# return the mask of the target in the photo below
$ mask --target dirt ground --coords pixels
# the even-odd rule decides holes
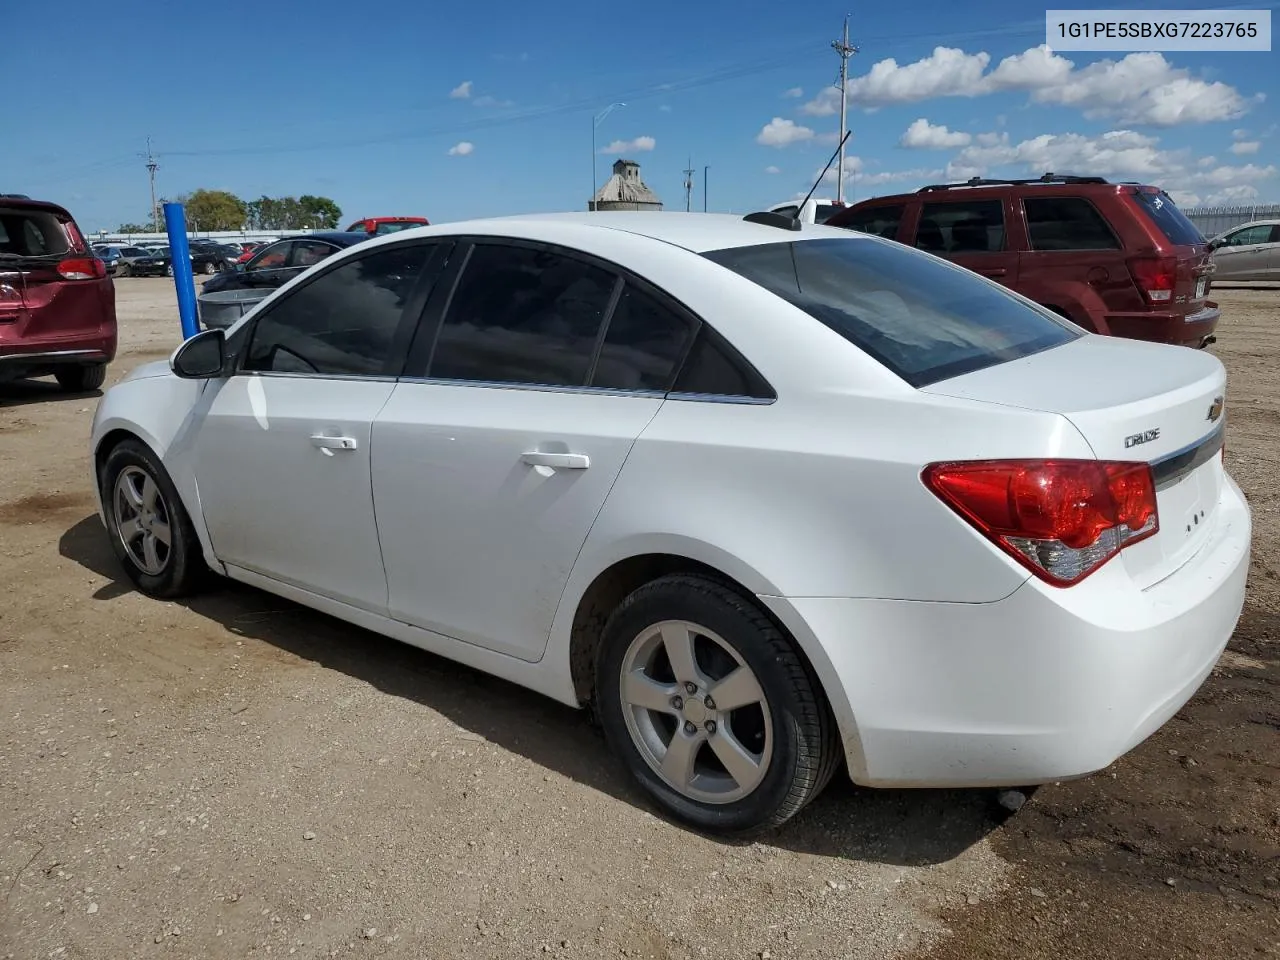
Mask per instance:
[[[612,761],[585,716],[520,689],[233,583],[182,604],[146,600],[124,585],[92,506],[86,440],[96,396],[64,396],[46,382],[0,387],[0,577],[10,585],[0,623],[0,958],[251,957],[528,957],[770,958],[1239,957],[1280,955],[1280,705],[1280,575],[1278,469],[1280,461],[1280,289],[1219,290],[1224,317],[1215,349],[1230,368],[1228,463],[1256,510],[1249,605],[1229,651],[1196,699],[1162,731],[1103,775],[1039,790],[1015,817],[1001,817],[988,792],[866,791],[839,782],[783,831],[752,844],[709,840],[657,818]],[[168,280],[117,281],[123,347],[108,382],[138,363],[167,356],[179,337]]]

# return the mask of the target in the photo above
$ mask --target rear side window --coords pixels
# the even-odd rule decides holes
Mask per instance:
[[[1023,204],[1027,222],[1031,248],[1035,251],[1061,251],[1119,249],[1120,245],[1106,222],[1090,202],[1082,198],[1068,197],[1024,198]]]
[[[916,247],[939,254],[958,254],[980,252],[998,252],[1004,249],[1005,231],[1003,202],[999,200],[967,200],[923,204],[917,232]]]
[[[891,205],[865,208],[852,211],[842,217],[838,226],[895,240],[905,209],[905,204]]]
[[[968,270],[922,256],[900,245],[852,237],[774,243],[709,252],[705,256],[767,289],[831,328],[909,383],[917,387],[1027,356],[1076,339],[1080,334],[1058,318],[1024,303],[1001,287]]]
[[[1137,204],[1173,245],[1198,245],[1206,242],[1200,231],[1177,207],[1169,196],[1162,191],[1157,193],[1138,191],[1133,195]]]
[[[757,371],[711,327],[703,324],[673,388],[675,393],[711,397],[738,398],[765,400],[777,399],[775,392]]]
[[[480,243],[474,247],[456,287],[437,337],[428,373],[431,378],[497,383],[513,383],[554,386],[585,386],[599,333],[614,292],[617,275],[597,266],[551,251],[497,243]]]
[[[626,390],[664,391],[669,389],[676,370],[687,349],[693,330],[692,324],[633,283],[628,281],[610,318],[591,380],[592,386]]]

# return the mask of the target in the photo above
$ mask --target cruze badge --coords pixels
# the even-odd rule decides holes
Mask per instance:
[[[1156,439],[1160,436],[1160,432],[1159,428],[1154,428],[1143,432],[1125,437],[1124,445],[1126,449],[1135,446],[1147,443]]]
[[[1208,411],[1206,420],[1215,421],[1219,419],[1223,412],[1225,400],[1223,396],[1219,396],[1215,398]]]

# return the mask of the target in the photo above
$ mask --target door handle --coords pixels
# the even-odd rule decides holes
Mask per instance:
[[[983,275],[990,277],[996,277],[1005,276],[1007,273],[1007,269],[1003,268],[995,268],[982,271]]]
[[[590,461],[586,454],[564,453],[554,453],[538,451],[532,451],[522,454],[521,461],[527,464],[537,466],[544,466],[563,469],[589,469]]]
[[[313,446],[320,449],[328,456],[333,456],[333,450],[355,450],[358,446],[357,440],[353,437],[341,436],[313,435],[310,439]]]

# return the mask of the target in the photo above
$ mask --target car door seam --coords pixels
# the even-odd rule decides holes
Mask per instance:
[[[383,615],[390,617],[390,582],[386,564],[386,560],[377,505],[377,493],[374,480],[373,461],[375,453],[375,434],[378,420],[402,383],[396,381],[386,395],[383,402],[370,421],[367,464],[372,513],[373,513],[375,536],[377,540],[379,561],[383,572],[384,586],[384,600],[382,606]]]

